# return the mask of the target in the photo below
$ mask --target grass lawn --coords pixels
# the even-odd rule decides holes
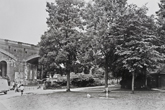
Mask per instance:
[[[105,98],[105,93],[101,92],[99,88],[94,88],[96,89],[89,89],[81,91],[75,92],[57,92],[50,94],[38,95],[40,94],[28,94],[23,96],[15,97],[11,97],[13,98],[3,100],[4,107],[5,106],[6,106],[8,110],[164,110],[165,108],[165,93],[161,93],[156,91],[135,91],[135,94],[129,94],[132,92],[128,91],[113,91],[109,94],[109,98]],[[87,94],[91,94],[91,98],[87,98]]]

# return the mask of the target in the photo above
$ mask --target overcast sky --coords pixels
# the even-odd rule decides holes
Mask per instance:
[[[47,15],[48,17],[46,10],[45,12],[46,6],[46,1],[51,2],[55,0],[0,0],[0,38],[3,39],[7,39],[22,42],[33,44],[37,44],[40,40],[41,35],[47,30],[46,19]],[[138,4],[136,5],[141,6],[145,4],[146,3],[148,3],[147,6],[149,9],[148,14],[155,14],[155,11],[159,10],[158,5],[159,0],[128,0],[129,5],[131,3]]]

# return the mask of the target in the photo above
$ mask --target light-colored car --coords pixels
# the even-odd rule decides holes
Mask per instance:
[[[9,87],[7,79],[5,79],[1,77],[0,78],[0,93],[8,94],[6,93],[9,91],[10,87]]]

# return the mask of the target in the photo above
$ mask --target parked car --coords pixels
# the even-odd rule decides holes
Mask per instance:
[[[10,87],[9,87],[7,79],[0,77],[0,93],[8,94],[6,93],[9,91]]]

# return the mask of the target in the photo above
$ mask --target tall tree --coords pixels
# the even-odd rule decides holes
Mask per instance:
[[[87,35],[90,37],[92,37],[90,44],[91,51],[93,52],[93,58],[96,65],[101,65],[104,67],[105,71],[105,88],[109,87],[108,86],[108,72],[112,70],[112,64],[114,60],[115,46],[115,36],[113,36],[111,28],[116,23],[115,21],[121,16],[125,9],[126,1],[127,0],[93,0],[93,2],[87,5],[84,13],[84,17],[87,25],[86,24]]]
[[[47,67],[52,68],[48,71],[64,69],[67,76],[67,91],[70,91],[70,72],[72,72],[75,64],[78,59],[77,58],[77,53],[79,49],[78,49],[80,46],[79,42],[81,37],[80,31],[83,27],[82,24],[82,20],[80,15],[82,11],[80,11],[83,6],[84,3],[79,1],[80,0],[55,0],[55,3],[47,3],[47,11],[49,15],[48,19],[47,17],[48,30],[43,36],[41,39],[40,46],[41,46],[40,53],[42,61],[40,62],[44,61],[45,62],[43,64]]]
[[[160,9],[156,12],[157,17],[158,15],[157,20],[157,33],[158,35],[157,34],[158,39],[158,40],[159,41],[155,42],[159,47],[159,51],[163,53],[165,53],[165,1],[164,0],[160,0],[160,3],[158,4]]]
[[[147,76],[151,70],[158,67],[158,61],[164,59],[164,56],[160,54],[157,50],[157,46],[153,44],[157,40],[155,28],[156,28],[153,16],[147,16],[147,8],[146,6],[140,7],[140,8],[135,5],[129,5],[126,10],[124,15],[117,21],[117,25],[113,27],[114,31],[115,29],[117,33],[120,37],[118,37],[118,41],[119,40],[121,44],[118,45],[116,54],[120,56],[118,60],[118,63],[122,64],[122,67],[126,69],[131,73],[132,77],[132,93],[134,93],[134,84],[135,78],[141,74],[145,74],[147,78]]]

